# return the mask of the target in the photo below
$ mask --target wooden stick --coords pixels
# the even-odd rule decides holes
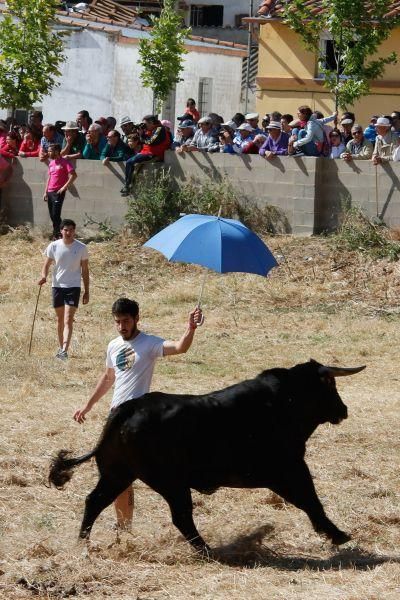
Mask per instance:
[[[29,346],[28,354],[30,357],[32,344],[34,327],[36,317],[39,299],[42,286],[40,284],[37,296],[36,304],[34,313],[31,331]]]

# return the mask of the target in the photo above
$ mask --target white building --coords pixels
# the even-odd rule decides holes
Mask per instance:
[[[66,61],[61,67],[60,85],[35,108],[43,111],[45,122],[75,119],[77,112],[83,109],[87,109],[93,118],[112,115],[118,119],[127,114],[136,121],[140,121],[144,115],[152,112],[152,92],[141,85],[138,45],[141,38],[149,37],[148,29],[129,23],[115,25],[115,21],[74,13],[59,13],[57,28],[67,28],[70,33],[65,42]],[[243,110],[242,95],[242,65],[246,52],[246,47],[240,44],[215,40],[202,41],[198,36],[187,40],[182,79],[172,94],[164,116],[173,120],[183,113],[188,96],[196,99],[200,113],[216,112],[228,120],[235,113]],[[7,117],[7,111],[0,111],[0,118]],[[19,112],[19,121],[25,121],[25,115]]]

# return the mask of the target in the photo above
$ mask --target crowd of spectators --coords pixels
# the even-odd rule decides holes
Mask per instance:
[[[355,160],[371,160],[376,164],[400,159],[400,111],[394,111],[389,115],[373,115],[365,128],[357,122],[353,112],[336,113],[327,116],[306,106],[299,106],[296,117],[274,111],[260,118],[258,113],[237,114],[228,120],[213,112],[201,117],[197,109],[195,99],[189,98],[184,112],[177,120],[177,126],[166,120],[160,120],[154,115],[147,115],[137,124],[128,116],[121,117],[118,127],[115,117],[100,117],[94,120],[85,109],[78,113],[75,121],[44,123],[41,111],[32,112],[28,124],[10,128],[6,122],[0,120],[0,155],[8,159],[36,157],[45,162],[49,161],[49,148],[55,144],[61,147],[60,156],[66,159],[101,160],[105,166],[110,162],[125,162],[125,184],[121,191],[122,195],[128,195],[135,165],[151,160],[162,161],[166,150],[171,149],[178,153],[191,152],[227,153],[232,155],[249,154],[258,154],[266,160],[273,160],[278,156],[320,156],[333,159],[341,159],[347,162]]]

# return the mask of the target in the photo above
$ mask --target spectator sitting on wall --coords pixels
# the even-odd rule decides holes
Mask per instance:
[[[391,131],[391,125],[390,120],[385,117],[378,117],[376,124],[377,135],[372,156],[372,160],[375,165],[384,163],[392,160],[394,150],[396,149],[400,142],[400,138],[396,132]]]
[[[48,149],[50,144],[58,144],[61,148],[64,140],[62,135],[56,131],[55,125],[51,124],[45,124],[43,128],[43,136],[41,139],[39,156],[41,161],[45,162],[48,158]]]
[[[319,148],[322,144],[324,140],[324,133],[322,125],[317,120],[308,106],[300,106],[298,110],[298,120],[299,118],[301,128],[299,129],[294,128],[292,131],[292,135],[289,139],[288,152],[290,154],[303,154],[306,156],[319,156],[320,152]]]
[[[77,115],[76,122],[79,128],[79,129],[82,133],[86,134],[89,128],[93,121],[89,114],[90,113],[86,110],[80,110]]]
[[[352,127],[352,133],[353,139],[347,143],[345,151],[341,154],[341,158],[348,162],[352,160],[364,160],[371,159],[372,154],[373,150],[373,145],[367,140],[363,134],[363,130],[362,126],[358,124],[354,124]]]
[[[252,141],[249,142],[243,149],[243,154],[259,154],[261,148],[266,141],[267,139],[267,135],[263,134],[257,134]]]
[[[282,131],[286,133],[290,136],[292,131],[292,130],[289,124],[293,121],[293,115],[286,113],[288,114],[283,114],[280,120],[281,126]]]
[[[200,114],[198,110],[196,108],[196,103],[194,99],[189,97],[186,104],[185,115],[187,118],[192,120],[196,123],[198,122],[200,118]]]
[[[174,138],[172,147],[176,149],[177,152],[180,152],[180,147],[184,144],[188,144],[192,141],[194,134],[195,125],[194,121],[187,119],[189,120],[181,121]]]
[[[369,125],[365,128],[364,133],[364,137],[373,144],[375,143],[376,138],[377,134],[375,126],[378,118],[378,115],[373,115],[370,120],[370,121]]]
[[[243,153],[246,146],[254,139],[255,135],[255,130],[249,123],[245,122],[237,128],[236,133],[233,142],[233,149],[234,153],[239,154]]]
[[[163,161],[165,152],[171,146],[172,138],[170,132],[163,126],[155,115],[148,115],[142,118],[145,128],[142,138],[143,144],[142,150],[137,154],[127,160],[125,170],[125,185],[121,191],[121,195],[128,196],[131,183],[133,170],[136,165],[154,159],[159,161]]]
[[[268,160],[272,160],[277,156],[283,156],[288,154],[289,134],[281,130],[281,125],[280,121],[270,121],[269,125],[267,126],[268,136],[266,140],[261,147],[259,151],[260,156],[261,156]]]
[[[90,125],[88,131],[86,135],[86,142],[82,154],[84,159],[95,160],[100,160],[101,154],[107,143],[107,139],[102,133],[102,129],[100,125],[93,123],[95,124]]]
[[[232,130],[222,127],[218,134],[218,148],[219,152],[224,153],[235,154],[233,147],[233,135]]]
[[[135,133],[130,134],[127,139],[127,144],[130,150],[130,152],[131,156],[135,156],[141,152],[143,146],[141,138],[139,133],[137,132],[133,132]]]
[[[136,131],[136,128],[132,120],[129,116],[125,116],[120,119],[120,123],[119,124],[121,129],[123,133],[122,137],[122,141],[126,144],[128,140],[128,136],[132,134]]]
[[[39,138],[40,139],[43,135],[43,113],[40,111],[36,110],[30,114],[29,120],[29,124],[31,128],[32,132],[32,134]]]
[[[259,120],[259,114],[257,113],[247,113],[245,116],[245,121],[252,127],[254,131],[254,135],[264,133],[262,129],[258,126]]]
[[[6,143],[0,149],[0,154],[6,158],[10,158],[11,159],[15,158],[18,154],[19,150],[19,135],[14,131],[12,131],[7,134],[6,139]]]
[[[217,135],[215,131],[212,126],[212,120],[209,116],[200,118],[199,123],[199,129],[197,129],[192,140],[188,143],[182,144],[180,148],[182,152],[189,152],[200,151],[207,152],[210,148],[216,144],[218,140]]]
[[[124,162],[129,157],[130,153],[127,145],[122,142],[120,133],[116,130],[113,130],[108,133],[107,138],[107,142],[102,151],[100,157],[104,165],[106,165],[110,162]]]
[[[338,129],[334,129],[329,133],[329,137],[330,149],[329,158],[335,159],[340,158],[345,149],[345,145],[340,131]]]
[[[61,156],[67,159],[78,159],[82,158],[83,154],[83,150],[86,144],[85,137],[79,130],[77,123],[73,121],[68,121],[63,128],[64,134],[65,132],[65,137],[62,145]]]
[[[220,130],[218,133],[218,138],[219,142],[216,146],[212,146],[210,151],[217,151],[223,153],[235,154],[233,147],[233,140],[237,126],[235,121],[231,120],[224,123],[222,123]]]
[[[19,149],[18,157],[38,157],[40,150],[40,140],[38,136],[34,133],[32,129],[28,127],[28,128],[24,135],[23,140]]]

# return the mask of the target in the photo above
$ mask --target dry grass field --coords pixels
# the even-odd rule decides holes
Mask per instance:
[[[267,242],[281,263],[267,278],[238,274],[222,276],[209,273],[204,294],[205,325],[198,331],[189,354],[158,362],[152,388],[175,392],[205,392],[251,377],[266,368],[291,365],[314,358],[323,363],[341,366],[368,365],[363,373],[336,381],[350,418],[338,426],[322,425],[308,442],[307,458],[320,497],[329,516],[341,528],[352,533],[354,539],[339,550],[313,532],[307,517],[295,507],[281,504],[269,491],[220,489],[214,496],[194,495],[196,525],[216,554],[209,563],[198,558],[172,525],[166,503],[142,483],[135,484],[135,519],[132,534],[124,534],[117,544],[112,507],[105,510],[94,526],[90,553],[76,543],[85,497],[98,479],[94,462],[81,466],[63,492],[46,486],[49,460],[54,452],[67,447],[78,454],[93,448],[108,412],[109,397],[103,399],[81,427],[72,420],[73,411],[85,402],[104,365],[106,344],[115,334],[109,306],[120,295],[136,298],[141,305],[141,329],[174,339],[182,333],[188,311],[195,305],[201,281],[201,268],[167,263],[163,257],[127,237],[89,244],[92,283],[90,303],[77,312],[70,361],[61,364],[54,357],[57,346],[49,286],[45,285],[40,298],[31,357],[27,351],[45,240],[39,235],[28,241],[20,231],[0,236],[0,395],[1,417],[0,454],[0,597],[5,599],[50,598],[165,600],[321,599],[336,600],[388,600],[400,598],[399,503],[399,384],[400,264],[366,259],[357,254],[337,252],[326,239],[270,238]]]

